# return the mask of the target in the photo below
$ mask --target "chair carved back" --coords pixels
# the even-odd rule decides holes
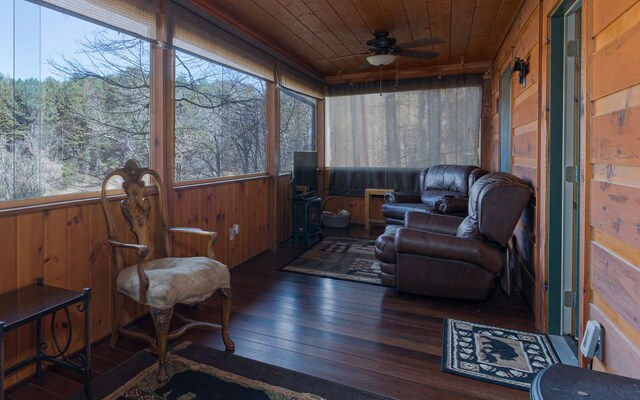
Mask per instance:
[[[134,235],[138,244],[146,245],[151,250],[154,246],[154,242],[151,238],[151,215],[152,211],[151,202],[148,196],[148,186],[143,177],[149,175],[154,179],[158,190],[158,204],[160,209],[162,237],[167,258],[171,256],[171,251],[168,228],[168,215],[166,207],[166,196],[164,186],[159,175],[154,170],[140,166],[136,160],[130,159],[125,164],[123,168],[116,169],[106,176],[101,186],[101,201],[107,223],[109,239],[121,242],[118,237],[115,220],[110,208],[107,193],[107,187],[110,180],[117,176],[122,178],[122,188],[126,197],[120,203],[120,208],[130,230]],[[116,267],[118,271],[123,268],[121,252],[116,252]]]

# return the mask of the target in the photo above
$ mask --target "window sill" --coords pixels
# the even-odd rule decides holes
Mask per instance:
[[[96,204],[100,202],[100,191],[91,192],[58,195],[28,199],[15,200],[0,202],[0,217],[6,215],[13,215],[32,212],[61,208],[76,206]],[[120,189],[112,189],[107,191],[107,197],[109,201],[118,200],[125,198],[124,192]],[[148,189],[147,194],[156,195],[158,192],[155,186]]]
[[[212,186],[231,183],[270,178],[271,175],[264,173],[256,173],[254,174],[250,174],[239,176],[234,176],[214,178],[176,182],[173,184],[173,190],[178,191],[201,187]]]

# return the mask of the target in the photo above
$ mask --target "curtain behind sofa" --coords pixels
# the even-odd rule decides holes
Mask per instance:
[[[396,90],[394,82],[383,82],[383,95],[379,95],[379,82],[330,86],[326,100],[326,164],[330,167],[397,167],[423,168],[438,164],[479,165],[480,118],[482,91],[482,76],[470,75],[401,81]]]

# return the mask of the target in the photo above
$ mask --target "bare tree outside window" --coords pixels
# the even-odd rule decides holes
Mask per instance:
[[[311,151],[315,150],[316,127],[316,100],[310,97],[306,96],[290,91],[281,88],[280,93],[280,173],[292,172],[293,166],[293,153],[296,151]]]
[[[266,118],[266,85],[264,81],[249,75],[180,51],[176,51],[175,108],[175,176],[177,181],[181,181],[264,172],[266,168],[265,153]]]
[[[10,59],[0,63],[3,72],[9,69],[12,73],[0,72],[0,201],[21,199],[98,190],[105,174],[129,158],[135,158],[144,164],[149,162],[150,121],[149,108],[150,86],[149,44],[142,40],[49,9],[25,2],[15,2],[15,31],[23,23],[33,24],[33,35],[27,37],[14,35],[15,43],[8,43],[5,34],[0,36],[0,50],[13,46],[16,53],[36,54],[36,60]]]

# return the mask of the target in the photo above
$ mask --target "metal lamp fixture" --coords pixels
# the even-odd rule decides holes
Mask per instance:
[[[512,70],[514,72],[519,72],[519,83],[524,87],[526,87],[526,75],[528,74],[529,70],[529,63],[525,60],[522,59],[518,57],[515,58]]]
[[[375,66],[382,66],[390,64],[395,61],[396,57],[396,55],[390,54],[375,54],[367,57],[367,62],[372,65]]]

